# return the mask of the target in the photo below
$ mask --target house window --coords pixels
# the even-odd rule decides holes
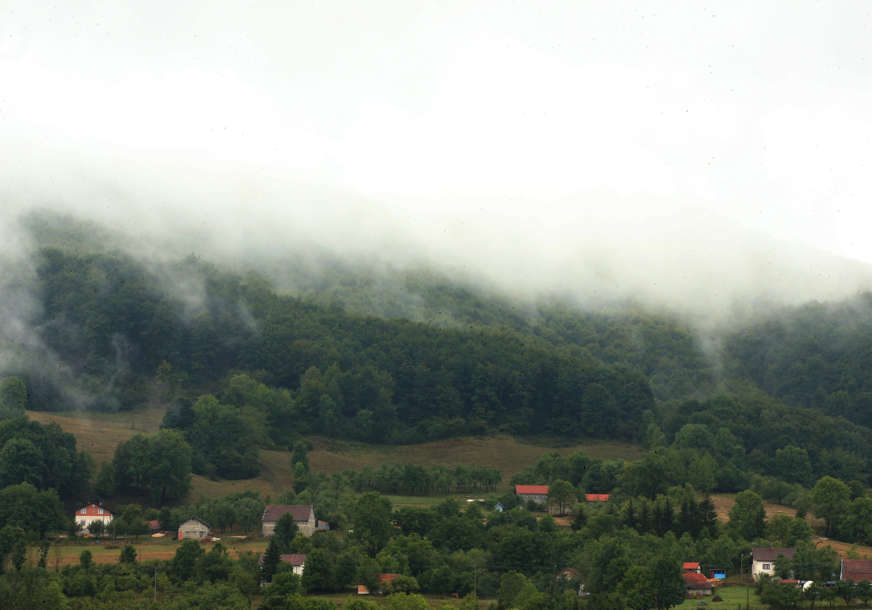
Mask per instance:
[[[771,564],[763,564],[762,570],[770,570],[771,568]]]
[[[102,515],[104,514],[104,510],[102,508],[98,509],[98,515]]]

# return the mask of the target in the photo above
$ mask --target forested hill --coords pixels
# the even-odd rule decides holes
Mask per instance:
[[[570,345],[555,346],[532,334],[483,327],[441,328],[421,323],[361,316],[277,294],[259,275],[233,276],[193,258],[152,270],[118,253],[78,253],[51,247],[38,253],[37,278],[42,311],[33,322],[41,341],[56,357],[57,367],[40,367],[20,356],[20,371],[29,381],[32,408],[63,409],[72,398],[98,409],[126,409],[151,399],[155,392],[193,397],[207,391],[220,394],[222,382],[230,372],[247,371],[268,386],[293,390],[293,398],[271,424],[286,422],[296,432],[313,432],[378,441],[405,442],[451,435],[500,431],[640,439],[644,412],[654,409],[654,400],[644,376],[627,366],[606,364]]]
[[[800,307],[784,308],[773,312],[766,318],[730,334],[725,343],[731,376],[750,379],[763,390],[788,404],[817,409],[834,416],[841,416],[867,427],[872,426],[872,308],[872,294],[866,293],[838,303],[812,303]]]
[[[840,426],[837,420],[819,420],[817,413],[843,416],[865,426],[871,425],[869,383],[862,373],[872,358],[872,318],[869,295],[836,305],[813,305],[780,311],[769,319],[715,336],[725,347],[719,354],[705,354],[698,335],[678,316],[629,303],[593,310],[559,299],[520,302],[433,271],[399,270],[301,258],[294,264],[233,272],[192,256],[156,264],[121,252],[122,239],[110,231],[74,221],[32,217],[28,226],[37,247],[32,256],[34,273],[4,287],[4,298],[28,332],[4,333],[5,374],[26,378],[31,408],[50,410],[78,407],[107,410],[130,409],[150,400],[187,405],[208,392],[231,404],[230,380],[240,373],[269,392],[260,409],[270,412],[260,435],[279,447],[301,432],[384,442],[409,442],[457,435],[501,432],[642,440],[653,422],[672,435],[678,412],[701,421],[713,398],[726,392],[744,406],[767,404],[748,410],[748,433],[768,410],[824,430]],[[864,430],[844,429],[853,439]]]

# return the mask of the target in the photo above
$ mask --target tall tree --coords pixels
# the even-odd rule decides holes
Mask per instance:
[[[814,509],[816,515],[824,519],[826,524],[826,535],[830,536],[833,532],[833,527],[839,517],[847,512],[851,496],[850,488],[843,482],[833,477],[826,476],[818,480],[812,491],[812,501]]]
[[[730,524],[740,536],[747,540],[752,540],[763,535],[765,526],[765,518],[766,514],[763,498],[753,491],[747,490],[737,494],[735,503],[729,512]]]
[[[290,553],[293,540],[297,535],[299,530],[295,519],[293,515],[289,513],[285,513],[280,518],[276,525],[272,540],[278,548],[281,553]]]
[[[391,520],[391,502],[376,492],[369,492],[361,496],[353,506],[351,513],[355,539],[360,540],[369,555],[374,557],[389,539],[392,527]]]
[[[549,503],[556,503],[559,507],[559,515],[565,515],[565,505],[572,500],[575,491],[571,483],[565,480],[559,479],[549,485],[548,496]]]

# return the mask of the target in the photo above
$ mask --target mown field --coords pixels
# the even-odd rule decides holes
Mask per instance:
[[[58,544],[53,544],[47,556],[47,566],[51,567],[79,564],[81,552],[87,550],[91,552],[93,561],[97,563],[117,563],[122,549],[128,542],[134,546],[139,561],[172,559],[180,542],[170,538],[154,539],[142,536],[138,541],[118,540],[114,541],[105,539],[98,541],[91,539],[66,540]],[[264,551],[268,542],[264,540],[238,540],[228,537],[220,541],[234,558],[248,551],[259,553]],[[38,559],[38,549],[33,547],[28,550],[34,566]],[[202,546],[207,550],[212,547],[212,543],[206,543]]]
[[[503,475],[503,487],[507,489],[510,478],[534,462],[546,451],[556,451],[564,456],[580,449],[595,458],[635,460],[645,455],[640,446],[617,442],[593,441],[576,444],[567,444],[557,439],[522,440],[509,437],[475,437],[443,440],[413,445],[388,446],[340,441],[312,436],[313,450],[308,454],[311,467],[314,472],[331,473],[392,462],[425,465],[453,466],[474,464],[500,470]],[[111,460],[116,446],[137,434],[157,432],[164,412],[164,408],[150,408],[129,412],[112,414],[76,412],[44,412],[28,411],[29,418],[44,423],[52,421],[77,437],[78,446],[90,453],[98,464]],[[289,452],[262,450],[260,456],[262,471],[258,478],[239,480],[215,480],[193,475],[191,497],[216,497],[252,489],[264,495],[274,496],[290,488],[292,480]],[[400,499],[399,504],[421,504],[409,499]]]
[[[739,585],[734,586],[720,586],[715,589],[715,594],[721,597],[722,601],[716,602],[711,600],[713,596],[704,597],[700,600],[694,599],[686,599],[681,605],[674,607],[679,609],[700,608],[720,608],[733,610],[740,607],[746,609],[746,602],[749,601],[752,609],[768,607],[762,605],[753,588]],[[700,605],[701,601],[705,603],[704,607]]]

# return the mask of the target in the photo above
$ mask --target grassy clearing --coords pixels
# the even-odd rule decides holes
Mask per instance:
[[[545,451],[555,451],[564,456],[580,450],[595,458],[636,460],[644,456],[644,450],[638,446],[619,442],[594,441],[563,446],[558,439],[552,439],[553,443],[534,442],[508,437],[465,437],[410,445],[384,446],[345,442],[321,438],[312,438],[314,448],[309,457],[313,469],[320,472],[335,472],[347,469],[358,469],[367,465],[376,465],[388,462],[448,466],[474,464],[500,470],[505,481],[536,461]]]
[[[47,566],[51,568],[56,566],[75,565],[79,563],[81,552],[89,550],[95,563],[117,563],[122,549],[129,542],[124,540],[102,540],[98,542],[94,540],[75,540],[52,545],[47,557]],[[166,538],[159,539],[142,538],[138,541],[129,541],[136,549],[138,561],[172,559],[181,542]],[[220,541],[234,558],[248,551],[259,553],[265,550],[268,542],[261,540],[239,541],[229,538]],[[32,548],[28,551],[34,565],[38,558],[38,549]],[[208,551],[213,543],[204,543],[203,547]]]
[[[309,598],[321,599],[332,602],[340,608],[348,601],[359,597],[353,592],[347,592],[345,593],[323,594],[309,594],[305,596]],[[451,597],[422,594],[432,609],[439,609],[447,606],[457,608],[460,603],[459,599]],[[374,602],[380,605],[387,605],[387,596],[375,595],[369,595],[362,598],[367,601]],[[479,598],[478,603],[479,608],[487,608],[497,601],[493,599]]]
[[[679,609],[702,608],[720,608],[733,610],[740,607],[744,609],[747,600],[748,593],[750,593],[750,603],[752,609],[761,609],[767,607],[761,604],[759,598],[754,592],[753,587],[739,586],[720,586],[715,589],[715,594],[720,596],[724,600],[720,602],[713,602],[711,596],[701,598],[707,604],[704,606],[698,606],[700,600],[694,599],[686,599],[681,605],[674,607]]]
[[[387,446],[342,441],[312,436],[313,450],[308,454],[312,471],[330,474],[348,469],[356,469],[388,463],[406,463],[427,466],[438,465],[447,467],[474,464],[500,470],[503,476],[503,489],[508,489],[509,478],[535,462],[545,451],[556,451],[563,456],[580,450],[595,458],[635,460],[644,456],[644,450],[638,446],[619,442],[595,441],[572,444],[560,439],[543,439],[525,440],[508,437],[471,437],[435,441],[413,445]],[[28,411],[28,417],[41,423],[56,422],[66,431],[75,434],[79,448],[88,451],[99,465],[112,459],[116,446],[137,434],[156,432],[166,410],[163,406],[122,413],[44,412]],[[195,475],[192,479],[191,499],[218,497],[251,489],[274,498],[291,487],[292,475],[289,452],[263,450],[260,455],[262,470],[260,477],[242,480],[213,480]],[[396,504],[427,505],[429,498],[398,498]]]
[[[104,462],[111,461],[116,447],[119,443],[126,441],[136,434],[150,434],[157,431],[166,408],[160,407],[121,413],[44,412],[38,411],[27,411],[28,418],[44,424],[55,422],[65,431],[74,434],[77,440],[77,447],[91,454],[98,465]]]

